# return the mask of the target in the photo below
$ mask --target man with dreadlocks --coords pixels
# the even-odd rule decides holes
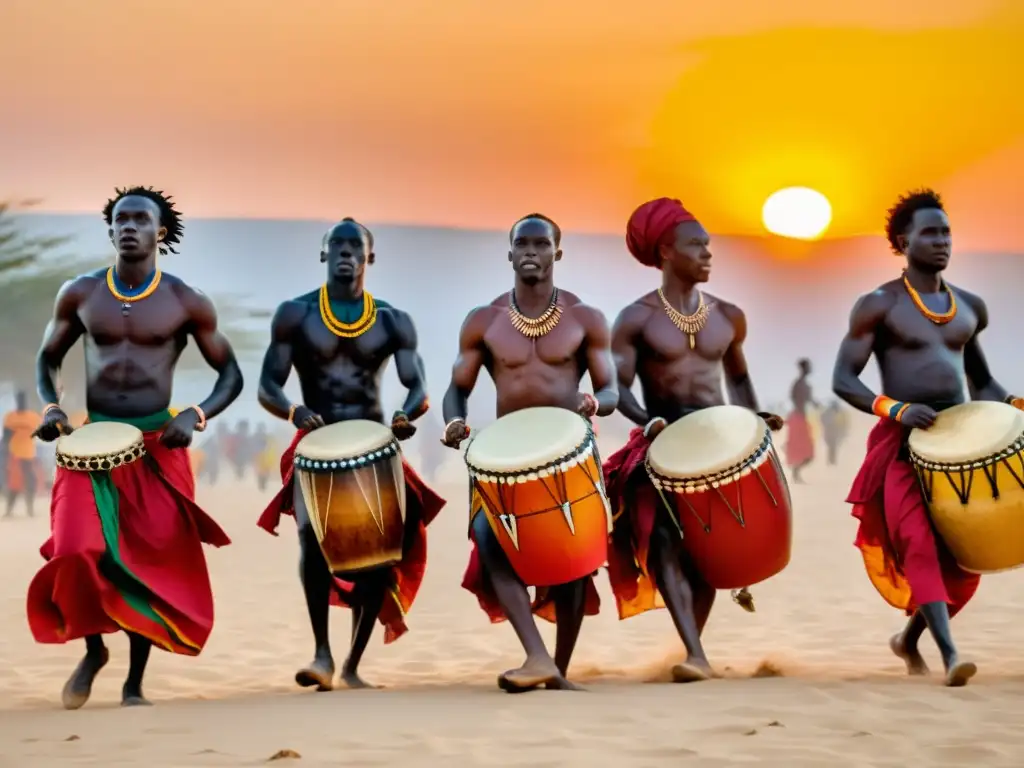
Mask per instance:
[[[604,463],[605,479],[615,521],[609,553],[609,577],[621,620],[665,604],[688,653],[687,661],[672,668],[675,682],[703,681],[714,675],[700,640],[715,598],[715,590],[705,582],[688,557],[679,534],[643,468],[649,445],[665,426],[695,411],[727,402],[722,387],[723,373],[731,402],[758,412],[757,400],[742,347],[747,335],[747,320],[741,308],[702,292],[698,286],[709,281],[712,259],[709,235],[695,217],[676,199],[660,198],[639,206],[627,222],[627,249],[643,265],[661,270],[661,285],[625,308],[614,323],[612,342],[620,393],[618,410],[636,425],[627,444]],[[734,598],[750,611],[753,606],[749,593],[742,589]],[[762,413],[770,428],[781,429],[781,417]],[[645,404],[638,403],[631,389],[639,377]]]
[[[456,450],[471,433],[467,424],[468,401],[481,370],[486,368],[496,387],[498,417],[531,407],[548,406],[575,411],[588,418],[613,412],[618,398],[611,355],[609,329],[603,314],[571,293],[555,288],[553,267],[561,258],[561,230],[553,220],[535,212],[517,221],[511,229],[509,258],[514,274],[514,288],[468,314],[460,333],[458,354],[443,407],[446,426],[441,443]],[[522,667],[502,673],[497,682],[502,689],[512,693],[540,687],[570,689],[577,687],[565,679],[584,616],[598,613],[599,599],[591,576],[549,588],[538,588],[532,605],[527,589],[513,569],[487,519],[484,500],[475,490],[471,501],[469,531],[472,548],[462,587],[473,593],[492,622],[510,621],[528,656]],[[557,624],[555,658],[549,655],[531,612]],[[589,372],[594,394],[579,392],[580,381]]]
[[[905,260],[902,275],[860,298],[851,312],[848,331],[840,347],[833,374],[833,392],[852,406],[880,419],[868,437],[866,457],[847,498],[859,523],[856,545],[861,551],[869,579],[888,603],[911,616],[903,631],[890,639],[890,649],[904,662],[911,676],[929,673],[918,644],[925,629],[929,629],[940,650],[946,672],[945,685],[962,686],[977,673],[975,664],[960,658],[950,631],[950,620],[970,601],[979,586],[979,577],[960,569],[933,529],[915,472],[908,460],[906,441],[911,428],[928,429],[934,424],[939,411],[964,401],[964,381],[973,400],[1004,401],[1021,409],[1024,400],[1012,397],[992,376],[978,338],[988,324],[988,311],[983,299],[946,283],[942,276],[949,263],[952,245],[950,223],[939,194],[926,188],[901,196],[888,212],[886,231],[892,251]],[[872,392],[859,378],[873,353],[878,363],[884,395]]]
[[[282,513],[297,518],[300,552],[300,573],[315,643],[314,660],[295,674],[296,684],[322,691],[333,689],[335,665],[329,641],[328,624],[329,604],[348,606],[354,611],[350,651],[342,667],[341,681],[350,688],[371,687],[358,676],[358,667],[378,619],[385,628],[385,644],[394,641],[408,630],[404,620],[417,594],[426,568],[426,528],[446,503],[424,483],[408,463],[403,466],[406,489],[406,514],[402,561],[395,566],[349,574],[331,574],[318,541],[299,484],[294,481],[293,464],[297,444],[309,432],[327,424],[362,419],[384,423],[380,378],[389,359],[394,358],[399,381],[408,391],[403,407],[392,414],[389,424],[397,440],[407,440],[417,431],[413,423],[429,409],[424,368],[417,347],[417,332],[410,315],[373,296],[364,287],[366,267],[375,262],[372,233],[356,221],[347,217],[324,234],[319,260],[326,265],[326,281],[321,288],[280,304],[271,324],[271,342],[263,362],[258,400],[269,413],[288,421],[298,430],[280,462],[283,486],[258,520],[258,525],[275,536]],[[283,389],[294,366],[302,392],[302,403],[293,403]]]
[[[124,630],[130,638],[130,668],[121,694],[123,706],[147,704],[141,685],[152,645],[177,654],[199,655],[213,627],[213,597],[201,543],[223,546],[231,542],[219,526],[196,505],[188,449],[194,434],[238,397],[244,383],[230,343],[219,330],[216,311],[207,296],[157,267],[157,255],[172,252],[184,229],[171,198],[150,188],[118,189],[102,211],[117,255],[113,266],[69,280],[59,291],[37,360],[37,390],[44,405],[43,422],[35,434],[46,442],[71,431],[68,415],[60,408],[59,371],[67,353],[81,337],[85,340],[86,396],[89,422],[118,422],[133,425],[144,433],[146,457],[103,473],[57,469],[51,500],[51,535],[40,551],[47,562],[29,585],[27,613],[36,642],[57,644],[85,637],[86,654],[62,691],[64,708],[77,709],[87,702],[95,676],[109,659],[102,635]],[[175,367],[190,335],[218,377],[209,398],[174,415],[169,409]]]

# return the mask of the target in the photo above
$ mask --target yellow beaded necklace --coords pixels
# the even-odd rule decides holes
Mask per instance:
[[[155,270],[148,284],[136,293],[124,292],[117,287],[117,279],[114,267],[109,267],[106,276],[106,281],[109,292],[121,303],[122,315],[127,315],[132,304],[147,298],[155,292],[160,284],[162,272],[158,269]]]
[[[948,311],[944,313],[937,313],[930,310],[924,303],[919,294],[911,284],[905,271],[903,277],[904,286],[918,310],[928,319],[935,324],[945,324],[951,321],[955,316],[957,312],[957,306],[955,296],[952,291],[943,280],[940,287],[944,288],[950,299],[950,307]]]
[[[363,308],[360,316],[354,323],[344,323],[338,320],[331,308],[326,282],[320,289],[319,300],[320,315],[326,327],[335,335],[342,338],[353,338],[363,335],[374,325],[377,314],[377,306],[371,294],[367,291],[363,290]]]

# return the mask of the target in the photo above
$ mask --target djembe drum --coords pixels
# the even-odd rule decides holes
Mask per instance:
[[[759,583],[781,572],[790,563],[792,526],[790,493],[766,422],[754,412],[736,405],[713,406],[690,414],[666,427],[653,441],[644,465],[671,519],[678,525],[684,546],[706,583],[717,589],[736,589]]]
[[[484,511],[491,528],[519,578],[528,586],[551,586],[564,584],[589,575],[606,562],[611,516],[591,423],[572,411],[551,407],[536,407],[507,414],[481,430],[471,440],[464,455],[472,486],[484,504]],[[471,509],[471,519],[479,510]]]
[[[69,470],[89,472],[108,472],[138,460],[146,453],[143,434],[139,429],[131,425],[117,422],[94,422],[85,424],[72,432],[58,438],[55,445],[55,455],[57,467]]]
[[[939,413],[934,425],[927,430],[913,429],[908,440],[909,453],[934,524],[956,560],[964,570],[981,574],[1006,570],[1024,565],[1024,413],[1009,405],[997,402],[977,401],[955,406]]]
[[[330,570],[335,573],[351,573],[393,565],[401,561],[404,537],[406,498],[402,452],[397,441],[389,427],[367,420],[350,420],[322,427],[305,435],[296,447],[294,463],[298,484],[315,534]]]

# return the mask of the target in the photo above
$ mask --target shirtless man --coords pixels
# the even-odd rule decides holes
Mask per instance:
[[[662,270],[661,287],[639,298],[620,313],[613,329],[613,347],[619,383],[619,412],[642,428],[634,430],[627,445],[605,462],[606,485],[616,520],[609,557],[609,576],[621,620],[657,607],[656,595],[659,591],[688,653],[687,661],[672,668],[673,679],[681,683],[713,677],[700,637],[715,599],[715,590],[704,581],[686,556],[676,525],[667,516],[642,466],[650,443],[665,426],[694,411],[727,402],[720,383],[724,375],[731,403],[759,411],[743,350],[748,327],[744,313],[734,305],[702,292],[698,286],[709,281],[711,268],[710,237],[703,227],[676,199],[660,198],[638,207],[627,224],[627,247],[640,264]],[[749,593],[741,589],[735,600],[750,611],[753,607]],[[780,429],[783,420],[776,415],[761,413],[772,429]],[[639,404],[631,389],[638,377],[645,405]]]
[[[561,258],[561,231],[555,222],[540,214],[531,214],[517,221],[511,229],[509,258],[515,277],[513,290],[470,312],[461,328],[458,355],[443,406],[446,428],[441,442],[455,450],[470,433],[466,423],[468,401],[481,370],[486,369],[495,383],[497,417],[530,407],[551,406],[575,411],[589,417],[613,413],[617,397],[607,322],[600,311],[582,303],[577,296],[555,288],[553,267]],[[510,693],[544,687],[572,690],[566,675],[584,615],[597,613],[598,601],[592,577],[539,591],[532,606],[526,586],[515,574],[482,510],[470,520],[470,536],[474,546],[462,586],[473,593],[493,622],[509,619],[527,655],[524,665],[499,676],[499,686]],[[557,624],[555,658],[550,657],[530,611]],[[554,307],[555,326],[532,337],[516,329],[532,318],[542,317]],[[589,371],[595,395],[579,392],[580,380]]]
[[[867,456],[847,499],[860,523],[856,542],[864,556],[869,578],[888,603],[905,610],[911,618],[902,633],[890,638],[890,649],[905,662],[910,675],[929,672],[917,645],[927,626],[941,651],[948,686],[963,686],[976,672],[975,664],[960,658],[951,634],[950,620],[972,598],[979,584],[979,577],[959,569],[941,540],[935,536],[915,473],[905,453],[908,428],[928,429],[940,410],[965,401],[964,382],[973,400],[1004,401],[1021,408],[1024,402],[1008,395],[991,374],[978,337],[988,324],[988,310],[981,298],[947,284],[942,277],[951,257],[951,227],[939,195],[927,189],[903,195],[889,211],[886,229],[891,249],[905,260],[904,274],[860,298],[851,312],[849,328],[840,348],[833,375],[833,392],[861,412],[876,414],[880,419],[868,439]],[[873,353],[879,367],[884,395],[872,392],[859,378]]]
[[[809,381],[811,370],[810,359],[804,358],[797,363],[799,374],[791,389],[792,410],[786,420],[787,434],[785,449],[787,464],[791,469],[793,482],[804,483],[800,472],[814,460],[814,439],[808,415],[808,407],[817,407],[817,403],[814,399]]]
[[[389,359],[394,359],[399,380],[408,391],[404,404],[388,422],[397,439],[406,440],[417,431],[413,423],[429,409],[424,369],[417,347],[417,332],[409,315],[364,291],[366,267],[375,262],[372,234],[359,223],[348,217],[325,233],[319,259],[327,266],[324,286],[280,305],[271,323],[271,342],[263,362],[258,401],[270,413],[293,424],[298,430],[283,459],[283,486],[259,520],[260,527],[275,535],[282,513],[296,516],[300,548],[300,573],[315,643],[314,660],[295,674],[297,685],[331,691],[335,669],[328,633],[328,604],[344,605],[354,610],[350,651],[341,671],[341,681],[350,688],[371,687],[358,676],[358,667],[378,619],[385,627],[385,644],[394,641],[406,631],[404,620],[420,587],[426,563],[426,527],[445,504],[405,463],[407,497],[404,557],[400,565],[348,575],[330,573],[297,483],[293,482],[292,462],[297,444],[310,430],[355,418],[385,423],[380,381]],[[293,404],[283,389],[293,367],[298,373],[303,402]]]
[[[157,267],[157,253],[173,253],[184,229],[172,199],[148,187],[117,190],[103,211],[117,255],[114,266],[75,278],[61,288],[37,358],[37,389],[45,408],[37,436],[48,442],[71,430],[68,416],[60,407],[59,371],[67,354],[80,338],[84,340],[88,421],[124,422],[144,432],[146,457],[103,474],[57,469],[52,493],[50,538],[40,550],[47,561],[28,587],[28,621],[37,643],[61,643],[85,637],[86,654],[63,690],[63,705],[70,710],[82,707],[90,696],[93,679],[110,657],[101,635],[125,630],[130,640],[130,668],[122,692],[122,706],[148,704],[142,693],[143,676],[153,643],[174,654],[199,655],[213,627],[213,598],[201,543],[224,546],[231,540],[195,503],[193,477],[187,449],[196,433],[239,396],[244,383],[231,346],[219,330],[215,308],[205,295]],[[174,415],[169,410],[175,367],[190,336],[218,377],[210,397]]]

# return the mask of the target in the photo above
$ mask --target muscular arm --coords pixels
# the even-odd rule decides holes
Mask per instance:
[[[877,333],[894,302],[894,297],[883,291],[876,291],[861,298],[852,310],[848,331],[841,344],[833,372],[833,392],[844,401],[863,412],[873,414],[872,406],[876,396],[859,378],[871,357]]]
[[[292,368],[293,360],[293,339],[301,324],[305,314],[305,308],[297,302],[284,302],[277,310],[271,322],[271,340],[263,361],[259,382],[258,401],[265,410],[281,419],[288,419],[292,405],[284,390]]]
[[[86,285],[83,277],[64,283],[56,298],[53,315],[45,330],[43,341],[37,356],[36,371],[37,394],[44,405],[58,403],[60,398],[60,369],[66,355],[85,331],[78,314],[78,309],[86,291]]]
[[[243,378],[233,350],[228,339],[219,331],[216,311],[211,300],[200,292],[188,288],[184,295],[184,302],[189,315],[190,327],[189,331],[205,361],[218,375],[211,394],[198,405],[208,419],[214,417],[226,409],[241,394],[243,387]]]
[[[484,345],[484,336],[490,321],[491,307],[481,307],[472,311],[467,317],[460,331],[458,356],[453,367],[451,382],[443,401],[443,417],[446,423],[458,418],[465,419],[468,411],[468,399],[473,389],[486,358],[486,349]]]
[[[732,305],[722,304],[723,312],[733,326],[734,336],[723,357],[723,365],[730,402],[756,411],[759,409],[743,348],[743,344],[747,336],[747,324],[745,315],[739,308]]]
[[[615,367],[611,346],[611,335],[606,318],[600,310],[587,306],[578,306],[576,313],[585,330],[586,360],[593,390],[598,403],[597,416],[605,416],[614,412],[618,404],[619,398]]]
[[[632,390],[632,386],[636,378],[638,353],[636,345],[648,313],[641,307],[634,305],[625,309],[617,318],[612,331],[611,345],[618,385],[618,409],[621,414],[639,426],[645,426],[650,420],[648,412],[637,400]]]
[[[973,400],[1004,401],[1008,395],[1007,391],[993,378],[979,340],[980,333],[988,326],[989,320],[987,307],[981,298],[968,294],[962,294],[977,315],[978,324],[974,334],[967,343],[964,349],[964,364],[969,392]]]
[[[426,413],[429,407],[425,371],[422,359],[418,351],[417,333],[411,317],[406,312],[394,311],[395,328],[398,344],[394,357],[398,376],[401,383],[408,391],[402,410],[410,421],[414,421]]]

